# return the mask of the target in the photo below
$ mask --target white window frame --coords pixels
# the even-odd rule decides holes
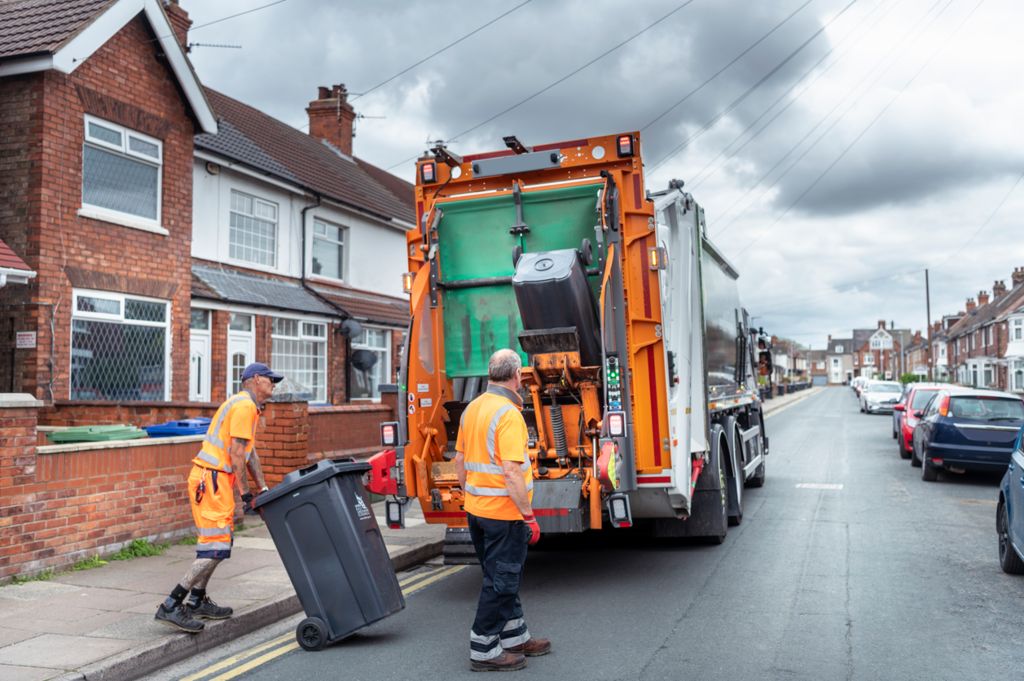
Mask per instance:
[[[83,141],[82,176],[80,216],[101,220],[127,227],[168,235],[168,231],[161,226],[162,218],[162,182],[164,155],[162,141],[121,125],[93,116],[85,114],[83,128],[84,134]],[[87,203],[85,197],[84,149],[87,145],[119,154],[134,161],[157,167],[156,208],[156,218],[154,219]],[[89,128],[90,122],[121,133],[122,139],[121,145],[117,145],[90,135]],[[130,138],[135,138],[157,147],[158,159],[130,149]]]
[[[231,186],[228,193],[227,261],[246,267],[276,271],[280,261],[281,225],[281,211],[279,203],[262,198],[252,193]],[[231,216],[236,213],[243,216],[261,220],[267,219],[256,215],[256,206],[260,204],[273,207],[275,212],[273,254],[273,263],[269,264],[239,258],[232,256],[231,225]],[[235,210],[233,198],[236,193],[253,201],[253,214],[242,213]]]
[[[329,322],[321,318],[312,318],[283,314],[275,314],[270,318],[271,334],[271,358],[274,354],[273,340],[279,340],[318,342],[323,344],[323,396],[315,394],[311,402],[315,404],[325,404],[329,403],[330,358],[329,347],[331,328]],[[298,336],[282,335],[276,332],[274,323],[276,319],[295,321],[298,325]],[[310,335],[305,333],[304,324],[316,325],[323,328],[324,335]],[[272,360],[272,366],[279,371],[284,371],[287,377],[287,369],[276,365]],[[309,388],[312,386],[303,386]]]
[[[874,366],[874,355],[869,352],[863,354],[863,365],[868,366]]]
[[[367,325],[363,325],[363,331],[369,330],[384,331],[386,340],[384,348],[358,343],[353,340],[351,344],[352,350],[364,349],[379,352],[383,350],[386,363],[386,368],[384,375],[387,380],[386,382],[390,381],[393,374],[392,369],[392,358],[393,338],[392,334],[395,330],[388,327]],[[380,402],[380,396],[374,397],[353,397],[349,396],[350,401],[359,402]],[[347,366],[346,371],[351,370]]]
[[[351,230],[346,226],[334,221],[314,216],[310,228],[310,236],[307,269],[310,277],[332,282],[343,282],[347,281],[350,269],[349,244],[348,238]],[[313,272],[313,258],[315,242],[319,239],[340,246],[342,250],[341,265],[341,277],[337,278],[322,274]],[[341,230],[341,241],[339,242],[316,233],[316,223]]]
[[[171,320],[172,310],[171,301],[132,294],[126,294],[88,289],[73,289],[71,313],[71,327],[69,331],[69,362],[68,399],[72,399],[71,392],[73,387],[70,378],[73,361],[73,341],[70,335],[74,333],[73,321],[77,319],[112,322],[141,326],[165,328],[165,349],[164,394],[163,401],[169,401],[172,388],[171,384],[172,342],[173,341]],[[163,303],[166,308],[165,322],[151,322],[140,320],[125,320],[125,303],[128,299],[154,303]],[[119,314],[82,311],[78,310],[78,300],[82,297],[99,298],[118,302],[120,310]]]
[[[1024,341],[1024,317],[1015,317],[1009,319],[1010,337],[1010,342],[1019,341]]]
[[[836,345],[835,348],[835,352],[838,354],[843,354],[844,349],[844,345]]]

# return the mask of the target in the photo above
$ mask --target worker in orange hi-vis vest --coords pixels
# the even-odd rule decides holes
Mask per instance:
[[[457,438],[455,464],[459,481],[464,493],[470,533],[483,573],[483,581],[475,619],[470,634],[470,661],[472,671],[518,670],[526,666],[526,657],[542,656],[551,651],[551,641],[532,637],[527,629],[519,596],[520,583],[529,545],[540,539],[540,529],[531,508],[533,483],[531,463],[527,455],[528,429],[521,413],[521,359],[514,350],[504,349],[494,353],[489,360],[487,390],[468,405],[463,413]]]
[[[284,378],[262,363],[251,363],[241,373],[242,390],[221,405],[212,420],[188,478],[188,494],[197,534],[196,558],[187,574],[158,608],[155,619],[190,633],[197,633],[205,627],[199,619],[226,619],[234,613],[231,608],[217,605],[206,594],[206,587],[214,570],[221,561],[230,557],[233,540],[236,486],[247,512],[251,510],[253,497],[246,474],[247,469],[261,492],[267,489],[255,447],[256,427],[265,402],[272,394],[274,385]],[[183,602],[191,590],[189,602]]]

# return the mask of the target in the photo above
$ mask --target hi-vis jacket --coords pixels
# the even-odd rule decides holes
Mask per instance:
[[[227,473],[245,474],[245,471],[233,471],[229,451],[232,438],[246,439],[245,460],[248,461],[254,446],[259,414],[259,409],[249,392],[243,391],[233,396],[222,404],[216,413],[202,443],[201,452],[192,460],[195,465]]]
[[[466,493],[465,510],[474,516],[499,520],[521,520],[522,516],[510,497],[505,485],[502,461],[519,462],[528,495],[532,502],[533,486],[532,466],[526,455],[528,438],[527,428],[521,413],[522,401],[517,393],[501,386],[489,385],[487,391],[473,400],[463,412],[457,439],[456,450],[463,453],[466,472]]]

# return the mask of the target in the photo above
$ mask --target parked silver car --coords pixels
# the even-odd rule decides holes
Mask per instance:
[[[894,406],[902,396],[903,388],[901,383],[894,381],[868,381],[861,392],[860,397],[860,410],[864,413],[891,413]]]

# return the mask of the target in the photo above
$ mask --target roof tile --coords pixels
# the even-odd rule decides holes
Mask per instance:
[[[55,52],[57,48],[89,24],[99,11],[117,0],[63,0],[59,3],[52,0],[0,0],[0,59],[22,57]]]
[[[410,223],[414,223],[413,186],[363,161],[345,156],[329,145],[294,128],[252,107],[207,87],[206,94],[225,132],[216,135],[202,134],[195,138],[196,146],[234,159],[298,184],[326,197],[385,218]]]
[[[30,273],[32,270],[4,241],[0,240],[0,268],[6,268],[16,270],[22,270]]]

